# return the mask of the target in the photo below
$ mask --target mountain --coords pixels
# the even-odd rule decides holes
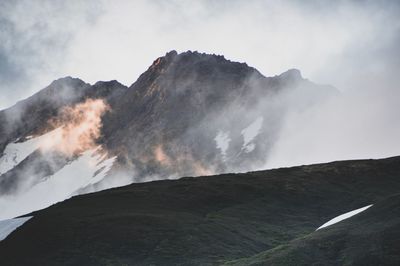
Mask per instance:
[[[292,69],[278,76],[266,77],[245,63],[232,62],[221,56],[188,51],[180,54],[172,51],[157,59],[129,88],[115,81],[99,82],[92,85],[79,79],[68,77],[57,80],[31,97],[0,113],[0,219],[10,218],[45,207],[75,195],[138,182],[232,172],[244,172],[263,168],[276,141],[287,114],[301,112],[336,95],[336,90],[329,86],[317,85],[302,77],[298,70]]]
[[[399,265],[400,211],[400,156],[386,159],[346,161],[254,172],[243,174],[229,174],[201,177],[187,177],[176,180],[165,180],[134,184],[127,186],[74,197],[43,210],[27,214],[32,217],[0,243],[1,265]],[[336,216],[369,205],[373,206],[347,219],[316,231],[320,226]]]

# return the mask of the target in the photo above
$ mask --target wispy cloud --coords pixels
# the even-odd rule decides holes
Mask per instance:
[[[39,2],[25,1],[2,1],[0,11],[0,67],[1,91],[6,97],[2,97],[0,107],[5,107],[43,87],[56,78],[67,75],[78,76],[89,83],[99,80],[117,79],[126,84],[132,83],[156,57],[174,48],[179,51],[192,50],[223,54],[232,60],[245,61],[267,75],[274,75],[294,67],[301,69],[304,75],[318,82],[328,83],[343,89],[358,85],[366,79],[386,79],[387,73],[394,74],[400,63],[397,45],[400,34],[399,4],[395,1],[342,1],[334,4],[327,1],[278,1],[183,1],[92,1],[43,1]]]

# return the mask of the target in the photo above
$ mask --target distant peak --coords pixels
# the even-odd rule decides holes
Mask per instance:
[[[81,79],[72,77],[70,76],[65,76],[67,77],[63,77],[55,80],[55,82],[61,82],[76,81],[82,81]]]
[[[98,81],[93,85],[96,86],[102,86],[107,85],[114,86],[127,87],[127,86],[123,84],[116,80],[110,80],[108,81]]]
[[[82,80],[78,78],[74,78],[69,76],[61,78],[60,78],[53,81],[48,87],[56,89],[59,88],[68,88],[66,87],[75,88],[89,86],[90,86],[90,84],[85,82]]]
[[[303,79],[302,75],[301,74],[300,70],[296,69],[293,68],[286,71],[279,75],[279,77],[286,79],[297,80]]]
[[[167,52],[165,56],[166,57],[174,57],[179,54],[177,52],[176,50],[172,50],[168,52]]]
[[[59,85],[80,85],[87,84],[84,81],[78,78],[74,78],[70,76],[65,76],[67,77],[60,78],[53,81],[50,85],[50,86]]]

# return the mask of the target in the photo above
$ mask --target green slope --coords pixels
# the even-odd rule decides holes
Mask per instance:
[[[365,211],[357,215],[321,230],[313,232],[306,236],[293,240],[288,243],[260,253],[252,257],[232,261],[225,264],[226,266],[257,265],[358,265],[362,266],[369,265],[399,265],[400,261],[400,194],[395,194],[379,202]]]
[[[290,253],[295,262],[277,260],[282,265],[301,265],[301,260],[309,262],[319,258],[317,246],[334,253],[328,256],[321,255],[321,263],[340,262],[347,253],[337,253],[335,248],[348,240],[338,241],[335,236],[327,242],[323,237],[332,228],[313,233],[316,228],[333,217],[358,208],[385,200],[388,196],[400,192],[400,157],[379,160],[346,161],[241,174],[228,174],[208,177],[186,178],[138,184],[75,197],[46,209],[33,213],[34,217],[0,243],[1,265],[217,265],[230,261],[253,256],[262,252],[261,259],[272,255],[278,257]],[[294,244],[318,237],[306,251],[317,255],[302,255],[303,251]],[[359,236],[382,241],[374,235],[364,235]],[[379,221],[385,225],[389,219]],[[392,259],[399,262],[399,255]],[[371,208],[366,214],[371,212],[376,208]],[[395,243],[390,242],[390,249]]]

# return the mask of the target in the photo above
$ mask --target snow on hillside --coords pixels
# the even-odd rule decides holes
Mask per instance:
[[[17,165],[42,145],[47,140],[52,138],[60,130],[59,128],[37,137],[31,138],[33,137],[27,138],[28,140],[21,142],[16,141],[7,145],[3,153],[3,156],[0,157],[0,175],[10,170]]]
[[[22,225],[27,221],[33,217],[31,216],[27,217],[24,217],[12,219],[2,220],[0,222],[0,241],[4,240],[5,238],[15,230]]]
[[[217,135],[214,140],[215,140],[217,149],[219,149],[224,160],[225,158],[226,160],[227,149],[228,151],[230,141],[231,141],[229,134],[229,132],[219,131]]]
[[[0,198],[0,219],[10,218],[47,207],[57,202],[62,201],[74,195],[76,191],[88,185],[96,183],[102,180],[106,175],[115,161],[116,157],[106,159],[106,154],[101,154],[98,147],[82,153],[80,157],[72,161],[53,175],[49,176],[44,180],[23,193],[10,196],[4,196]]]
[[[364,211],[374,205],[369,205],[364,207],[345,213],[334,218],[323,224],[323,225],[316,229],[316,231],[320,229],[324,228],[339,222],[343,220],[347,219],[359,213]]]
[[[264,119],[260,116],[252,123],[249,126],[242,130],[241,134],[242,134],[244,141],[244,143],[242,148],[247,154],[255,149],[255,145],[253,141],[258,134],[259,134],[263,124]]]

